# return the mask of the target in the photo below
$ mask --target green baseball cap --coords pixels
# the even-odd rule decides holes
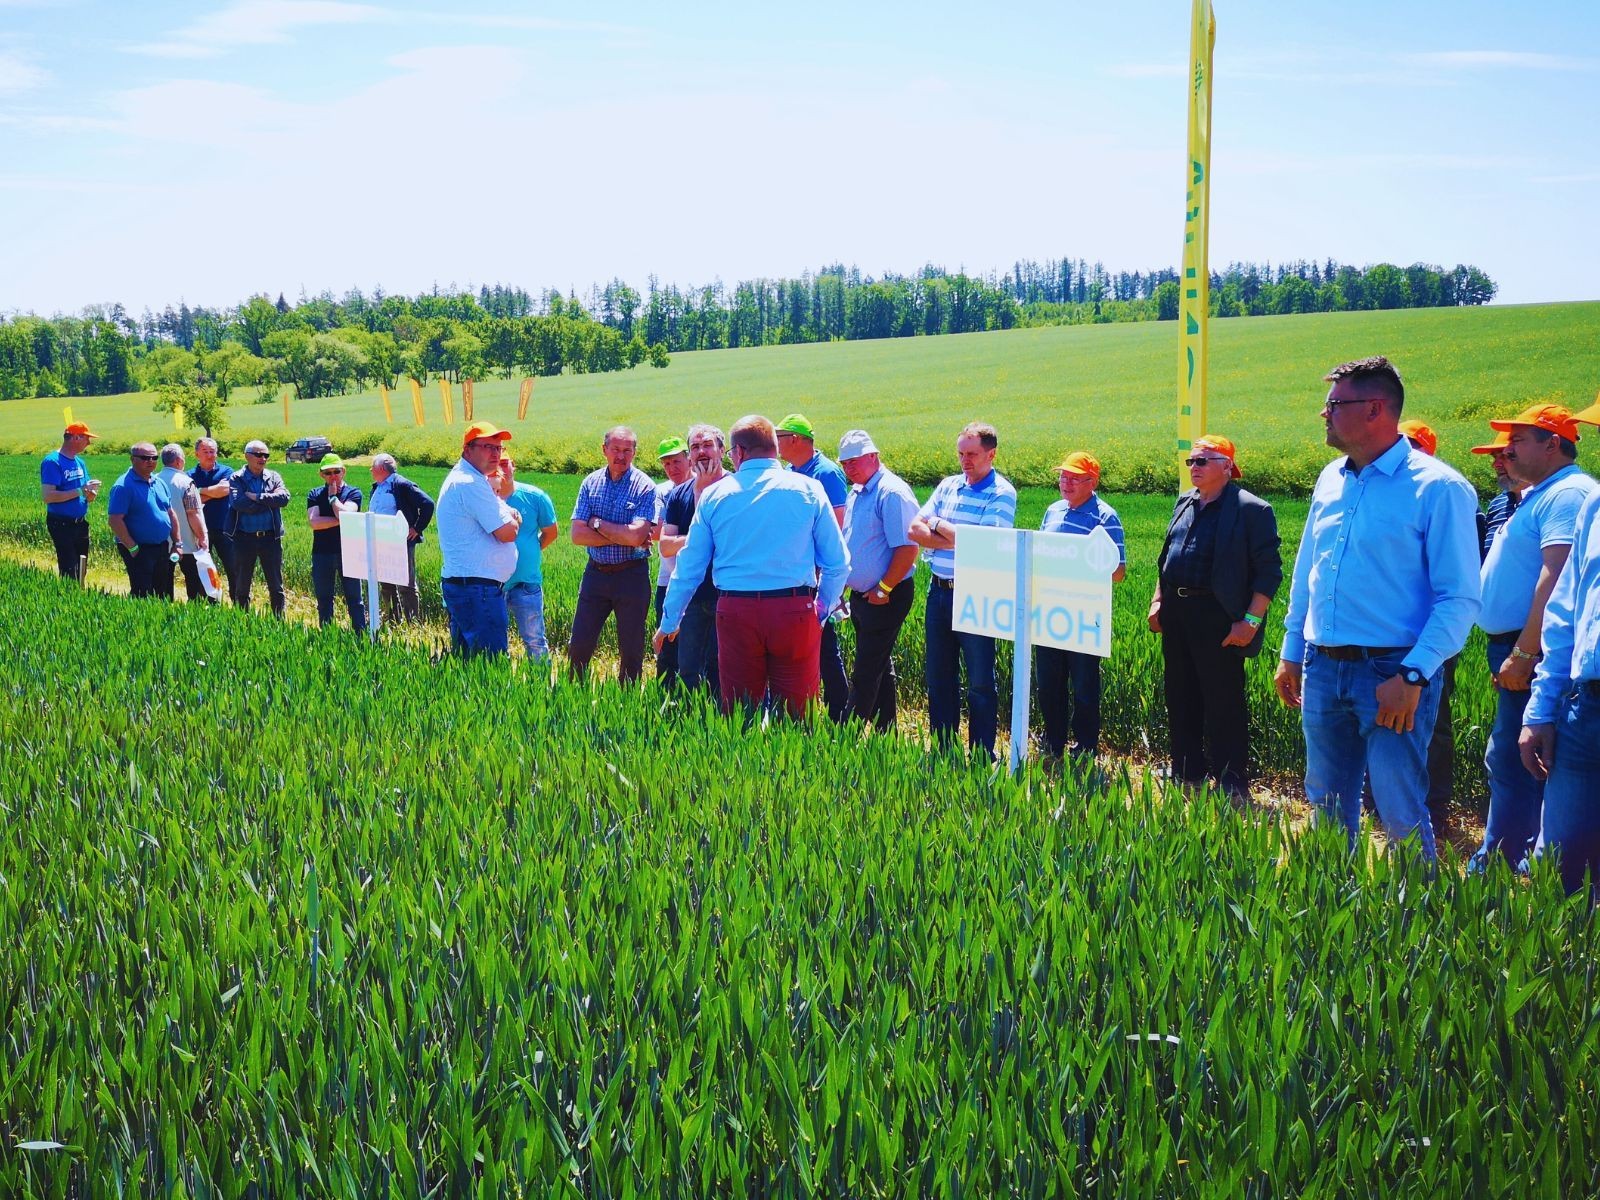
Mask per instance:
[[[345,470],[345,465],[341,457],[334,455],[325,455],[317,465],[318,473],[325,473],[331,470]]]
[[[776,431],[783,432],[789,432],[810,439],[815,440],[813,427],[806,417],[798,413],[793,413],[786,416],[777,424]]]
[[[674,436],[662,440],[658,445],[658,460],[677,455],[688,453],[688,447],[683,438]]]

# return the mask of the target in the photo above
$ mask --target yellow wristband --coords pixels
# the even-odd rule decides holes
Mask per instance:
[[[881,579],[877,586],[886,594],[891,593],[895,585],[888,583],[886,579]]]

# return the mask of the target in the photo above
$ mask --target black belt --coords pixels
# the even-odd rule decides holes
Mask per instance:
[[[237,538],[242,537],[267,538],[277,538],[281,536],[276,530],[266,530],[264,531],[239,531],[230,536]]]
[[[1170,589],[1173,595],[1182,598],[1208,597],[1213,595],[1212,589],[1203,587],[1194,587],[1178,586]]]
[[[621,563],[603,563],[591,559],[587,565],[598,572],[610,574],[620,572],[648,562],[648,556],[641,556]]]
[[[462,576],[464,577],[446,577],[441,579],[441,584],[448,584],[466,586],[487,586],[501,591],[505,585],[501,581],[485,577]]]
[[[815,597],[817,588],[809,586],[798,586],[789,588],[751,591],[733,590],[718,590],[719,597],[747,599],[771,599],[801,597]]]
[[[1353,662],[1408,652],[1409,647],[1330,646],[1314,646],[1310,647],[1316,652],[1334,661]]]
[[[73,525],[88,525],[86,517],[68,517],[52,514],[47,514],[47,523],[51,523]]]
[[[945,590],[953,590],[954,583],[953,578],[946,578],[933,575],[931,578],[931,586]]]
[[[1600,680],[1587,680],[1581,684],[1580,689],[1588,698],[1593,699],[1600,700]]]

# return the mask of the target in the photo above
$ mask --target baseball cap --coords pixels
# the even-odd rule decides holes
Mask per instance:
[[[326,473],[332,470],[341,470],[345,469],[345,464],[340,456],[334,455],[327,455],[317,464],[319,473]]]
[[[688,453],[688,446],[684,439],[673,435],[660,441],[657,448],[658,459],[663,459],[680,454]]]
[[[1561,405],[1542,404],[1529,407],[1516,417],[1508,420],[1492,420],[1488,423],[1492,429],[1509,433],[1519,426],[1543,429],[1575,442],[1579,439],[1577,423],[1569,409]]]
[[[1472,447],[1470,452],[1476,454],[1492,454],[1504,450],[1509,444],[1509,432],[1503,431],[1497,433],[1493,441],[1488,444]]]
[[[802,415],[798,413],[793,413],[784,417],[775,427],[776,432],[787,432],[813,440],[815,436],[811,423]]]
[[[64,435],[74,435],[84,437],[94,441],[98,435],[93,434],[85,423],[81,422],[73,422],[65,426]]]
[[[1100,465],[1096,458],[1085,452],[1079,451],[1069,453],[1056,468],[1057,473],[1068,473],[1082,475],[1090,475],[1098,478],[1101,472]]]
[[[867,455],[880,453],[867,431],[860,429],[847,431],[840,439],[838,456],[840,461],[846,461]]]
[[[1236,479],[1242,478],[1242,472],[1236,461],[1236,448],[1231,440],[1221,436],[1208,434],[1194,442],[1192,448],[1196,450],[1208,450],[1226,457],[1231,463],[1231,478]]]
[[[1431,456],[1436,456],[1438,440],[1435,431],[1425,423],[1419,420],[1407,420],[1399,423],[1399,432],[1415,443],[1426,453]]]
[[[495,440],[506,442],[512,439],[511,431],[501,429],[494,425],[484,422],[477,422],[468,426],[463,437],[463,447],[475,440]]]
[[[1588,407],[1573,414],[1573,420],[1579,422],[1595,425],[1600,425],[1600,393],[1597,394],[1595,403]]]

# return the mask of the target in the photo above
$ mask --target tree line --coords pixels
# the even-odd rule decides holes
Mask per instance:
[[[1065,257],[1038,262],[1018,259],[1007,273],[976,276],[928,265],[915,274],[871,276],[839,263],[796,277],[679,287],[650,277],[644,294],[619,279],[591,287],[586,297],[503,285],[438,289],[411,297],[353,289],[338,299],[329,291],[290,302],[257,294],[232,309],[181,304],[134,318],[119,304],[91,307],[76,316],[0,316],[0,400],[31,396],[100,395],[161,388],[210,391],[226,402],[239,387],[260,386],[259,400],[271,400],[282,385],[309,399],[398,380],[582,373],[667,365],[671,352],[827,341],[939,335],[1032,326],[1177,319],[1180,283],[1174,269],[1111,273],[1100,263]],[[1327,260],[1273,264],[1233,263],[1211,275],[1211,313],[1218,317],[1485,304],[1498,286],[1478,267],[1377,264],[1360,268]]]

